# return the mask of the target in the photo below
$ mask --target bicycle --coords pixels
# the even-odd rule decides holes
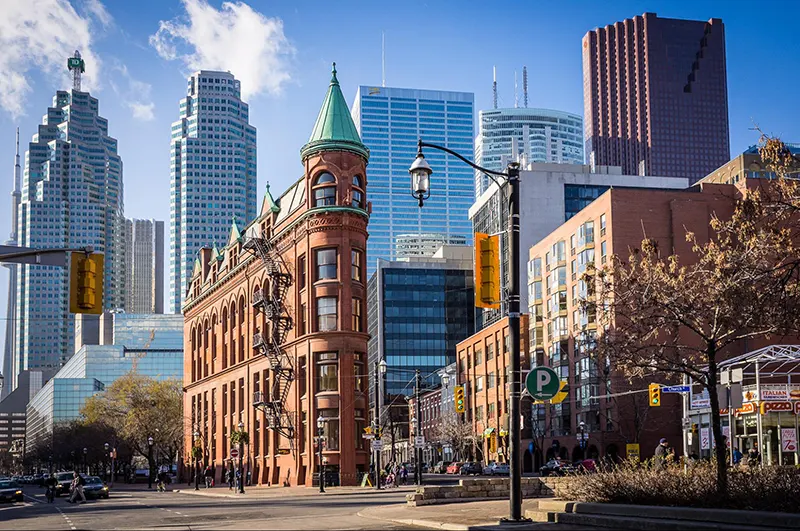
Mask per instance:
[[[55,494],[55,489],[52,487],[47,487],[46,493],[46,499],[48,503],[52,503],[54,502]]]

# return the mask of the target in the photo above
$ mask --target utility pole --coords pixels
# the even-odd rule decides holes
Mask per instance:
[[[415,472],[415,478],[417,486],[422,485],[422,448],[418,448],[416,442],[417,437],[422,437],[421,408],[420,399],[421,377],[420,369],[415,369],[415,412],[416,422],[414,447],[416,463]]]

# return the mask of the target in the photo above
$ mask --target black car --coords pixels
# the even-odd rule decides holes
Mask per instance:
[[[102,479],[96,476],[85,476],[84,478],[85,482],[83,490],[86,497],[89,498],[95,498],[99,499],[102,498],[109,499],[109,489],[102,480]]]
[[[477,462],[466,462],[461,466],[460,471],[460,475],[479,475],[483,473],[483,468],[481,464]]]
[[[552,459],[540,468],[540,476],[545,477],[551,475],[558,476],[562,476],[574,473],[576,472],[576,468],[572,464],[559,460]]]
[[[0,501],[12,501],[23,502],[23,491],[21,485],[15,481],[7,480],[5,481],[0,481]]]
[[[72,482],[74,478],[74,472],[61,472],[56,474],[56,478],[58,482],[55,494],[56,496],[67,495],[70,493],[70,487]]]

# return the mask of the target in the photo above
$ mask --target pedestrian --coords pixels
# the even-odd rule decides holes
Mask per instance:
[[[659,444],[656,448],[654,454],[654,461],[656,469],[664,470],[666,467],[669,450],[668,442],[666,438],[661,438]]]
[[[84,487],[85,481],[83,478],[78,472],[74,472],[74,477],[71,488],[71,497],[67,500],[71,503],[76,502],[79,496],[82,504],[87,501],[85,495],[83,485]]]
[[[237,492],[241,490],[242,480],[241,471],[237,468],[235,472],[236,488]]]
[[[211,488],[213,485],[214,473],[210,465],[206,467],[204,474],[206,488]]]
[[[758,450],[758,443],[754,442],[752,447],[748,451],[748,466],[758,466],[761,461],[761,456]]]
[[[232,461],[229,463],[229,467],[226,473],[226,480],[229,485],[229,490],[233,490],[234,486],[235,477],[234,472]]]
[[[742,461],[743,455],[739,450],[739,449],[734,447],[733,452],[733,463],[734,465],[738,465]]]
[[[403,465],[400,471],[401,485],[406,485],[408,477],[408,471],[407,466]]]

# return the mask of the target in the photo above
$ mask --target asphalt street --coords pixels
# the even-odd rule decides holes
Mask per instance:
[[[57,498],[53,504],[46,503],[42,488],[26,488],[26,502],[0,506],[0,530],[46,530],[50,531],[151,529],[158,530],[249,529],[301,530],[378,529],[411,529],[400,525],[358,516],[357,512],[367,507],[404,502],[404,494],[394,491],[342,494],[239,499],[231,498],[216,498],[171,492],[161,493],[143,490],[113,490],[109,500],[92,500],[80,505],[68,503],[65,498]]]

